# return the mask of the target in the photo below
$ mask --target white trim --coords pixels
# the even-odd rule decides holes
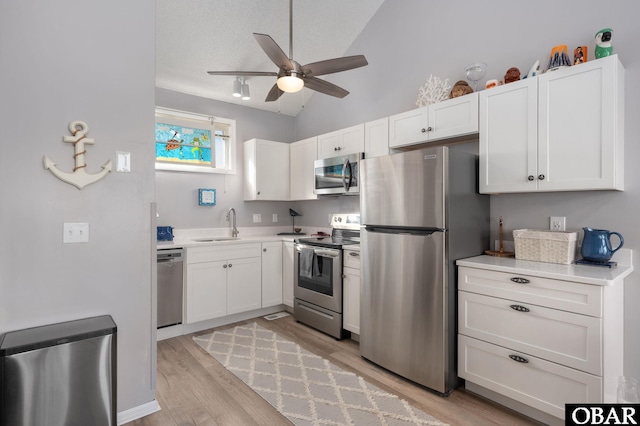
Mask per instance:
[[[117,424],[120,425],[133,421],[146,416],[152,414],[161,410],[161,408],[156,399],[147,403],[118,413],[117,416]]]

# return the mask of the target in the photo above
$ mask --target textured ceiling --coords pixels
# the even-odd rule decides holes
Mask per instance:
[[[269,34],[288,56],[289,52],[289,0],[156,0],[156,86],[162,88],[280,113],[295,116],[311,96],[328,96],[305,89],[299,93],[285,94],[277,101],[268,103],[263,100],[275,82],[275,77],[246,77],[250,87],[251,100],[245,101],[231,96],[234,76],[210,76],[205,71],[277,71],[277,67],[269,60],[253,37],[253,32]],[[293,0],[293,59],[302,64],[344,56],[346,51],[381,5],[384,0]],[[331,82],[332,75],[320,77]],[[358,73],[357,69],[344,72]]]

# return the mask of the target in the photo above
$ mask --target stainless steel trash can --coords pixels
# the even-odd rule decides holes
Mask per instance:
[[[111,316],[107,315],[9,332],[0,336],[0,425],[23,426],[31,425],[46,426],[96,425],[114,426],[117,422],[116,399],[116,371],[117,327]]]

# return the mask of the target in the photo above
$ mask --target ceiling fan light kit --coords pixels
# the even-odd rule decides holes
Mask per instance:
[[[236,92],[236,82],[240,86],[239,76],[276,76],[277,80],[267,95],[265,101],[270,102],[276,101],[284,93],[294,93],[300,91],[303,87],[335,97],[342,98],[350,93],[346,90],[325,80],[317,78],[318,76],[345,71],[368,65],[366,58],[362,55],[357,55],[320,61],[301,66],[293,58],[293,27],[292,0],[289,0],[289,57],[269,35],[254,33],[254,37],[262,49],[269,58],[278,68],[278,72],[254,71],[207,71],[211,75],[235,75],[238,79],[234,84],[234,97],[242,96],[242,86]]]
[[[289,93],[294,93],[300,91],[304,86],[304,81],[300,78],[299,78],[295,72],[291,72],[291,75],[287,76],[286,75],[278,78],[277,83],[278,88],[284,92]]]

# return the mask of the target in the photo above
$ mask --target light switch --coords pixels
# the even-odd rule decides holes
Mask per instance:
[[[63,228],[63,243],[76,243],[89,242],[89,223],[64,223]]]
[[[278,223],[278,215],[276,214],[272,214],[272,222],[276,223],[277,221]]]
[[[130,152],[126,152],[118,151],[116,153],[117,158],[116,165],[116,172],[130,172],[131,170],[130,159],[131,159]]]
[[[253,222],[256,223],[260,223],[261,221],[261,214],[253,214]]]

